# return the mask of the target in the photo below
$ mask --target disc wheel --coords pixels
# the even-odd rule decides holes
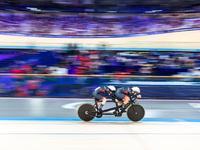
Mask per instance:
[[[127,116],[129,119],[130,120],[136,122],[142,120],[145,114],[145,109],[139,104],[132,104],[134,105],[130,105],[127,109]]]
[[[77,114],[78,112],[78,117],[83,121],[87,121],[85,122],[92,121],[95,117],[96,111],[93,105],[92,105],[88,103],[84,103],[86,104],[82,104],[78,109]]]

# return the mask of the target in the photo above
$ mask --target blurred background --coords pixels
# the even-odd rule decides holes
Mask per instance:
[[[196,0],[0,0],[0,97],[68,97],[91,98],[91,92],[97,87],[101,85],[115,85],[116,87],[129,86],[140,86],[143,98],[156,98],[199,99],[200,77],[200,36],[199,32],[200,26],[200,2]]]

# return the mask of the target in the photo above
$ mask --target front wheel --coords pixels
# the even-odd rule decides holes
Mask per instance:
[[[132,104],[134,105],[130,105],[127,109],[127,116],[129,119],[130,120],[136,122],[134,121],[138,121],[142,120],[145,114],[145,109],[139,104]]]
[[[82,104],[79,108],[77,112],[80,119],[87,122],[93,120],[95,117],[96,111],[93,105],[92,105],[88,103],[84,104]]]

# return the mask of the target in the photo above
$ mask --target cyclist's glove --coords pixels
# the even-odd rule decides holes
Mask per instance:
[[[108,97],[113,100],[116,99],[116,96],[112,95],[109,95]]]
[[[137,95],[131,95],[130,99],[133,100],[135,100],[137,97]]]

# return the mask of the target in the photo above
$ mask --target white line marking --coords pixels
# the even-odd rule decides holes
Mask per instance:
[[[187,103],[194,108],[200,108],[200,103]]]
[[[71,103],[63,105],[60,107],[67,109],[74,109],[78,110],[79,106],[84,103],[86,102],[79,102],[77,103]]]

